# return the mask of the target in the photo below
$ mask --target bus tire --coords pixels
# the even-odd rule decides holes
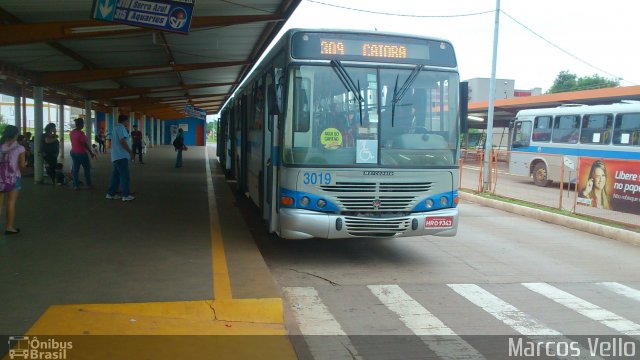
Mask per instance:
[[[535,185],[539,186],[544,187],[548,186],[550,182],[548,179],[548,175],[547,168],[544,162],[538,162],[535,166],[533,172],[533,180],[535,184]]]

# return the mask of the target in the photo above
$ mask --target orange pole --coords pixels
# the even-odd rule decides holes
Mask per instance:
[[[492,191],[494,195],[496,190],[498,178],[498,163],[497,156],[499,155],[496,155],[496,157],[494,161],[493,162],[493,184],[492,182],[493,189]]]
[[[564,157],[563,160],[561,164],[561,168],[560,187],[560,193],[559,206],[559,210],[562,210],[562,203],[564,180],[564,167],[565,169],[564,162]]]
[[[483,175],[484,177],[483,170],[484,166],[480,166],[479,176],[478,191],[479,192],[483,192]],[[480,164],[483,164],[484,158],[483,160],[484,154],[482,153],[480,153]]]
[[[573,209],[573,213],[576,213],[577,197],[579,183],[580,171],[580,159],[578,156],[577,160],[576,169],[576,182],[574,186],[574,198]]]

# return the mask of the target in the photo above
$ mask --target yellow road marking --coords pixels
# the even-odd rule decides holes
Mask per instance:
[[[70,358],[115,359],[137,359],[142,358],[165,359],[207,359],[212,358],[235,359],[252,359],[263,358],[292,360],[297,358],[289,339],[284,324],[282,298],[232,299],[229,275],[210,169],[208,151],[205,146],[208,191],[212,240],[213,282],[215,300],[140,303],[52,305],[24,335],[59,338],[68,335],[273,335],[269,336],[234,336],[230,337],[192,336],[145,336],[141,337],[97,336],[73,337],[74,347],[68,354]]]
[[[139,303],[109,304],[90,304],[52,305],[29,330],[26,335],[51,335],[55,334],[70,335],[286,335],[286,330],[283,323],[281,298],[270,299],[247,299],[227,300]]]
[[[220,224],[213,183],[209,161],[208,149],[205,145],[206,170],[209,208],[212,243],[213,292],[215,299],[231,299],[232,295],[229,274],[221,231],[220,230]]]

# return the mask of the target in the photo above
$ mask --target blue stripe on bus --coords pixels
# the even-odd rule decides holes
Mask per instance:
[[[513,152],[522,152],[546,154],[554,154],[563,155],[580,156],[598,158],[625,159],[636,160],[640,159],[640,148],[633,148],[637,152],[605,150],[587,149],[565,148],[556,147],[534,146],[530,146],[525,148],[514,148]]]
[[[338,207],[327,199],[321,196],[314,194],[290,190],[285,188],[280,188],[280,195],[290,197],[294,199],[294,203],[290,206],[285,206],[281,204],[280,207],[305,209],[315,211],[328,212],[335,213],[339,212]],[[300,201],[301,198],[306,196],[311,200],[307,206],[303,206]],[[317,201],[321,199],[327,203],[322,209],[317,206]]]
[[[420,200],[416,206],[412,210],[412,212],[423,212],[455,207],[458,205],[452,200],[459,195],[456,189],[455,191],[447,192],[431,195]],[[426,203],[427,199],[431,199],[433,201],[433,205],[429,208],[427,208]],[[447,198],[447,202],[445,205],[441,205],[440,200],[443,196]]]
[[[305,209],[309,210],[335,213],[339,212],[338,207],[324,197],[314,194],[290,190],[285,188],[280,188],[280,195],[290,197],[294,199],[294,203],[289,206],[282,205],[280,207]],[[458,207],[454,200],[458,195],[458,191],[456,189],[455,191],[439,193],[420,199],[418,203],[410,212],[422,212],[433,211],[447,208]],[[309,205],[305,206],[301,205],[300,198],[307,196],[310,200]],[[326,200],[327,204],[324,208],[319,208],[316,202],[320,199]],[[432,207],[427,208],[426,203],[427,199],[431,199],[433,203]],[[443,205],[439,202],[442,197],[447,197],[447,203]]]

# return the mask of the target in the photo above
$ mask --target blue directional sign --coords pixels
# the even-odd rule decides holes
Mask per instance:
[[[149,28],[166,31],[188,34],[192,17],[194,4],[195,0],[94,0],[92,15],[93,19],[120,23],[128,25]]]
[[[206,120],[206,110],[201,109],[195,107],[191,105],[185,105],[185,112],[186,116],[204,120]]]

